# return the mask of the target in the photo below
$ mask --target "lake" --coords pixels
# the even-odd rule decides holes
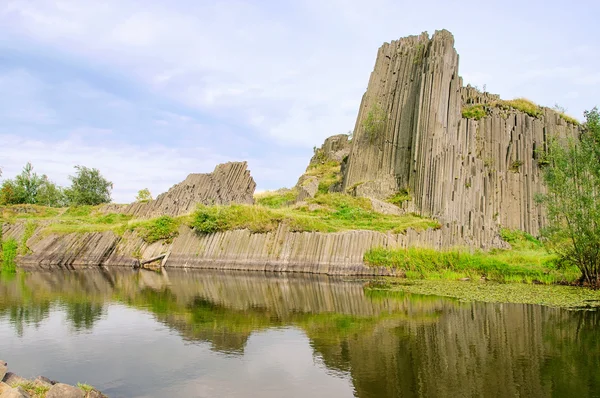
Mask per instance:
[[[81,271],[34,272],[3,276],[0,285],[0,358],[8,362],[10,371],[29,378],[41,375],[70,384],[84,382],[93,385],[111,397],[475,397],[600,397],[600,317],[598,311],[572,311],[531,305],[466,303],[446,298],[367,290],[364,280],[309,275],[205,272],[180,270],[154,271],[121,269],[90,269]]]

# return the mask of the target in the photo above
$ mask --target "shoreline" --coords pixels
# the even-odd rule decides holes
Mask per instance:
[[[75,386],[70,385],[51,380],[43,376],[39,376],[32,380],[24,378],[8,371],[8,363],[0,359],[0,391],[0,397],[21,398],[108,398],[90,385],[79,383]]]

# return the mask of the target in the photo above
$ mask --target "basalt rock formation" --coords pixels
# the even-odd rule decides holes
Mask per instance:
[[[146,203],[138,202],[127,205],[109,205],[103,210],[108,213],[115,212],[130,214],[137,218],[150,218],[164,215],[175,216],[186,214],[192,212],[198,204],[213,205],[225,205],[233,203],[251,204],[255,203],[253,197],[256,185],[247,168],[247,162],[231,162],[218,165],[212,173],[202,174],[191,174],[182,182],[175,185],[165,193],[159,195],[156,199]]]
[[[295,187],[298,192],[297,202],[314,197],[321,186],[323,190],[330,191],[341,191],[341,170],[350,152],[351,142],[348,135],[344,134],[340,134],[327,138],[320,148],[314,148],[314,153],[305,172],[299,179]]]
[[[445,227],[447,233],[476,247],[487,247],[497,236],[499,227],[519,229],[536,235],[546,222],[543,210],[535,200],[536,193],[544,191],[541,175],[540,153],[546,148],[551,135],[575,135],[580,127],[561,118],[559,114],[547,108],[540,108],[540,115],[532,116],[506,105],[495,95],[480,92],[472,87],[464,87],[458,72],[459,57],[454,47],[454,38],[447,30],[435,32],[431,39],[426,33],[386,43],[379,49],[376,62],[360,107],[354,131],[351,150],[344,170],[343,189],[356,195],[384,199],[398,192],[410,192],[414,211],[424,216],[437,218]],[[480,103],[487,114],[479,120],[461,117],[463,106]]]

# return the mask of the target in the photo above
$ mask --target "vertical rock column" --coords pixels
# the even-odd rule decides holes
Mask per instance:
[[[412,146],[419,115],[422,94],[422,86],[425,79],[424,72],[429,61],[429,52],[432,42],[424,32],[419,36],[412,36],[384,44],[379,50],[374,70],[371,75],[367,91],[363,97],[354,131],[353,143],[343,184],[343,190],[355,189],[362,195],[383,198],[392,194],[402,188],[408,188],[411,165]]]

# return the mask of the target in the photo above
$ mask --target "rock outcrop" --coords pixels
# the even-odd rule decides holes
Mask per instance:
[[[86,386],[86,390],[69,385],[52,381],[46,377],[40,376],[33,380],[26,379],[11,372],[6,373],[7,363],[0,360],[0,393],[0,398],[27,398],[31,397],[60,398],[106,398],[106,396],[90,386]],[[2,369],[4,369],[5,374],[3,374]]]
[[[191,174],[182,182],[174,186],[165,193],[161,194],[154,200],[144,203],[138,202],[127,205],[107,205],[104,210],[106,213],[115,212],[130,214],[137,218],[150,218],[164,215],[177,216],[193,212],[198,204],[213,205],[224,205],[232,203],[253,204],[254,200],[253,196],[256,187],[256,183],[251,176],[246,162],[230,162],[218,165],[212,173],[202,174]]]
[[[296,202],[300,202],[315,196],[320,186],[331,192],[341,191],[341,182],[343,165],[347,158],[350,151],[351,143],[348,134],[340,134],[327,138],[320,148],[314,148],[314,153],[305,172],[299,179],[295,187],[298,192],[298,196]]]
[[[474,247],[489,247],[492,240],[496,239],[499,227],[517,228],[536,235],[544,223],[543,209],[534,201],[535,194],[544,190],[540,172],[539,151],[545,148],[550,134],[575,135],[579,127],[566,122],[554,111],[546,109],[536,118],[513,108],[493,106],[500,99],[497,95],[482,93],[471,87],[463,87],[458,72],[458,58],[452,34],[447,31],[437,31],[430,39],[426,33],[383,44],[381,48],[357,117],[351,151],[344,172],[343,189],[357,195],[384,199],[398,192],[407,191],[412,195],[414,211],[424,216],[438,218],[458,241],[468,241]],[[484,104],[488,116],[478,120],[462,118],[462,107],[468,104]]]

